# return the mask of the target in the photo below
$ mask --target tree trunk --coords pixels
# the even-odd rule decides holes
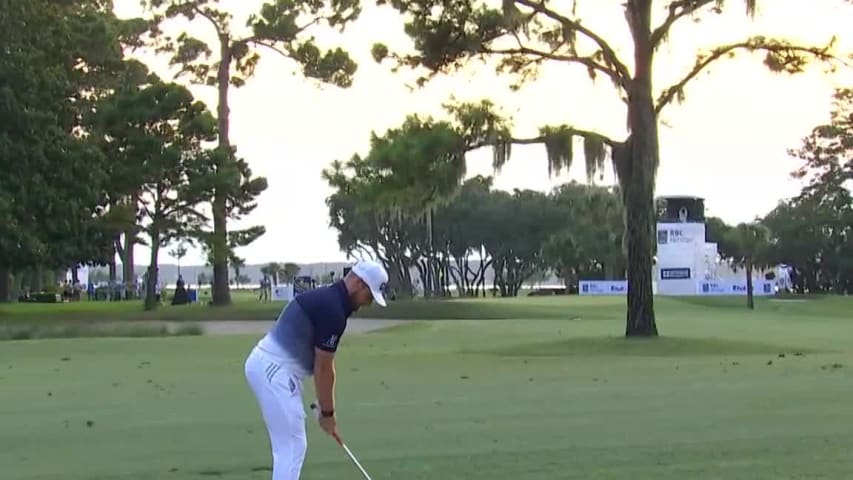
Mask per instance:
[[[156,289],[158,282],[158,265],[159,243],[159,233],[153,229],[151,231],[151,253],[149,265],[147,271],[145,306],[145,310],[152,310],[158,307],[160,302],[156,299]]]
[[[659,158],[657,122],[652,91],[652,70],[653,52],[651,42],[651,0],[634,0],[629,2],[628,13],[635,49],[635,75],[629,84],[628,119],[631,134],[627,143],[614,151],[614,159],[616,163],[626,211],[626,223],[628,255],[628,283],[626,328],[625,333],[627,337],[652,337],[658,335],[653,303],[652,270],[653,236],[655,215],[654,196],[655,176]]]
[[[753,275],[753,267],[751,263],[747,261],[746,268],[746,275],[747,277],[746,281],[747,285],[747,302],[749,310],[755,308],[754,302],[753,285],[752,273]]]
[[[461,297],[467,296],[467,276],[464,270],[464,263],[462,259],[458,258],[454,258],[454,265],[449,268],[450,275],[456,287],[458,296]]]
[[[4,266],[0,266],[0,303],[6,303],[10,302],[11,298],[11,269]]]
[[[227,206],[228,188],[220,185],[215,188],[212,210],[214,227],[212,247],[214,284],[212,294],[212,304],[218,306],[225,306],[231,303],[229,283],[228,256]],[[221,59],[218,71],[218,131],[219,147],[221,155],[217,157],[216,171],[223,174],[231,160],[230,127],[229,117],[230,113],[228,98],[230,83],[230,68],[232,57],[230,46],[230,38],[223,34],[220,39],[221,49]]]
[[[130,295],[134,288],[136,278],[134,264],[135,264],[134,253],[134,246],[136,242],[136,235],[132,228],[125,230],[123,251],[124,255],[122,267],[122,278],[126,288],[126,299]]]

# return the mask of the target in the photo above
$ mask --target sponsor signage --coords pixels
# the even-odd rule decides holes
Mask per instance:
[[[685,280],[691,278],[691,268],[660,268],[660,276],[662,280]]]
[[[701,282],[698,291],[699,295],[721,295],[744,296],[748,295],[746,280],[740,281],[715,281]],[[765,281],[756,281],[753,285],[753,294],[757,296],[766,296],[775,294],[773,282]]]
[[[622,281],[579,281],[579,291],[578,289],[580,295],[626,295],[628,290],[627,280]]]

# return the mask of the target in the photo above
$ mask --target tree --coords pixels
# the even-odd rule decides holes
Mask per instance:
[[[849,189],[830,177],[826,177],[827,183],[819,182],[805,187],[799,196],[782,202],[761,221],[771,229],[771,252],[773,263],[787,265],[793,269],[792,281],[795,291],[802,293],[835,292],[840,294],[853,292],[853,198]]]
[[[278,277],[281,266],[275,262],[271,262],[266,265],[262,266],[260,270],[262,275],[267,276],[271,278],[272,285],[277,286],[278,284]]]
[[[791,149],[789,153],[802,160],[804,165],[791,174],[796,178],[809,178],[810,184],[814,187],[831,183],[844,185],[853,180],[853,88],[835,90],[833,97],[834,101],[829,124],[821,125],[814,128],[810,135],[803,139],[800,149]]]
[[[547,240],[543,252],[546,262],[564,282],[567,288],[576,287],[580,279],[607,279],[622,278],[626,269],[626,261],[623,242],[624,234],[623,210],[618,192],[611,188],[595,186],[587,186],[572,182],[555,189],[551,196],[559,213],[556,221],[559,225],[558,231]]]
[[[493,227],[488,213],[491,205],[493,179],[489,177],[476,176],[465,181],[457,194],[448,203],[437,211],[438,229],[447,231],[447,249],[453,263],[449,269],[449,274],[455,284],[460,296],[485,296],[485,273],[492,265],[493,259],[484,246],[484,238]]]
[[[216,139],[216,121],[201,101],[196,101],[186,87],[160,81],[153,76],[151,83],[140,89],[123,91],[103,102],[98,110],[97,131],[103,133],[106,152],[127,171],[136,175],[133,199],[137,202],[132,208],[139,211],[144,224],[140,229],[148,234],[151,254],[146,277],[146,309],[156,308],[156,286],[158,282],[159,250],[177,240],[186,240],[202,228],[207,219],[197,208],[206,197],[207,171],[199,166],[210,152],[204,150],[204,144]]]
[[[287,262],[282,267],[280,271],[283,278],[287,280],[287,282],[292,282],[294,278],[300,274],[301,269],[298,265],[293,263]]]
[[[233,283],[239,288],[241,284],[245,283],[245,275],[240,274],[245,267],[245,259],[239,257],[235,257],[230,260],[230,264],[234,271],[234,278]]]
[[[186,256],[188,252],[187,245],[188,243],[186,239],[181,239],[178,243],[173,249],[169,251],[169,255],[176,259],[178,263],[178,276],[181,277],[181,263],[182,259]]]
[[[697,53],[696,63],[674,84],[659,91],[656,99],[653,79],[656,68],[655,53],[668,41],[673,27],[692,18],[698,20],[719,12],[732,3],[721,0],[628,0],[622,3],[620,15],[610,23],[625,20],[633,52],[630,64],[616,52],[614,40],[590,29],[578,14],[579,1],[567,2],[560,8],[541,0],[505,0],[502,8],[491,7],[488,2],[472,0],[377,0],[377,4],[389,4],[407,17],[406,32],[414,41],[415,54],[399,54],[380,44],[374,45],[373,54],[378,61],[390,57],[400,65],[425,68],[429,73],[420,79],[420,85],[437,74],[457,70],[473,59],[497,59],[499,72],[517,77],[516,87],[535,77],[540,66],[546,63],[560,63],[585,68],[593,81],[600,77],[606,78],[626,105],[627,138],[616,140],[602,134],[567,125],[542,127],[540,137],[532,139],[494,138],[489,143],[505,150],[508,143],[543,143],[548,153],[549,172],[571,165],[575,138],[583,139],[588,172],[601,170],[608,154],[616,172],[626,213],[629,288],[627,297],[626,336],[658,336],[652,294],[652,254],[654,247],[654,195],[656,172],[659,161],[658,122],[662,110],[674,101],[683,99],[688,84],[718,60],[729,58],[739,52],[764,52],[764,63],[774,71],[794,73],[803,71],[810,59],[831,60],[830,47],[796,45],[784,40],[758,36]],[[746,12],[752,16],[756,11],[756,0],[746,0]],[[652,17],[661,12],[663,20],[655,25]]]
[[[29,269],[62,269],[82,263],[100,263],[108,256],[105,247],[103,213],[106,159],[87,138],[83,119],[100,97],[110,92],[115,74],[123,68],[123,49],[134,44],[141,25],[137,20],[120,21],[113,15],[110,3],[98,0],[68,1],[33,0],[27,2],[0,0],[0,101],[0,171],[5,172],[0,177],[0,302],[9,301],[11,272]]]
[[[837,89],[833,97],[834,101],[829,123],[815,127],[802,141],[799,148],[790,150],[791,154],[803,161],[803,165],[792,173],[793,178],[807,179],[808,183],[796,197],[782,202],[762,221],[771,228],[773,257],[775,262],[787,264],[794,269],[793,287],[800,292],[823,292],[850,293],[853,289],[853,199],[850,189],[853,174],[853,89]]]
[[[769,264],[768,260],[770,232],[766,226],[758,222],[739,224],[728,232],[726,241],[730,249],[729,258],[734,266],[745,270],[747,285],[747,301],[749,309],[754,309],[753,278],[753,269],[765,267]]]
[[[266,180],[260,177],[253,179],[246,163],[236,160],[230,137],[229,87],[241,88],[253,74],[260,59],[259,49],[267,49],[294,63],[305,77],[341,87],[350,87],[357,66],[341,48],[335,48],[323,53],[311,33],[323,23],[332,28],[342,28],[361,13],[358,0],[276,0],[264,3],[258,12],[250,16],[246,26],[249,31],[241,36],[231,24],[232,16],[213,0],[143,0],[154,11],[156,23],[168,18],[182,17],[190,21],[200,20],[214,30],[215,52],[208,47],[209,43],[184,32],[172,39],[157,28],[151,33],[157,42],[159,51],[172,53],[171,64],[180,66],[180,73],[198,84],[216,86],[218,93],[218,108],[219,154],[211,166],[217,174],[212,202],[214,230],[211,242],[214,276],[213,305],[230,305],[227,259],[229,255],[229,244],[247,245],[236,240],[249,240],[252,236],[229,239],[227,220],[239,218],[254,209],[252,200],[267,188]]]
[[[554,220],[553,204],[547,195],[537,191],[516,189],[511,193],[500,191],[494,192],[488,204],[492,226],[484,238],[484,246],[493,260],[492,267],[494,271],[493,289],[503,296],[517,296],[524,282],[545,266],[543,246],[559,227]]]

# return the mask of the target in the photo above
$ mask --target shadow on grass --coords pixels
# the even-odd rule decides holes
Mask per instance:
[[[744,341],[712,338],[663,337],[638,339],[630,339],[623,337],[581,337],[556,341],[522,344],[487,350],[469,350],[464,353],[491,354],[501,356],[553,357],[590,356],[612,357],[617,356],[660,357],[711,356],[730,355],[756,355],[784,353],[794,355],[809,353],[821,353],[817,350]]]

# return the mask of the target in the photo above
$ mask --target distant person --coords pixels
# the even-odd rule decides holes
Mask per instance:
[[[271,281],[268,275],[264,275],[260,283],[260,290],[259,301],[264,302],[270,302]]]
[[[381,264],[370,261],[359,262],[343,279],[329,285],[307,291],[298,295],[284,307],[273,327],[253,348],[245,363],[245,376],[260,408],[269,436],[272,454],[273,480],[298,480],[307,449],[305,414],[302,398],[302,381],[313,375],[318,407],[317,420],[325,433],[337,437],[334,390],[335,384],[335,363],[334,356],[351,314],[362,306],[375,302],[382,306],[387,305],[383,294],[389,276]]]

